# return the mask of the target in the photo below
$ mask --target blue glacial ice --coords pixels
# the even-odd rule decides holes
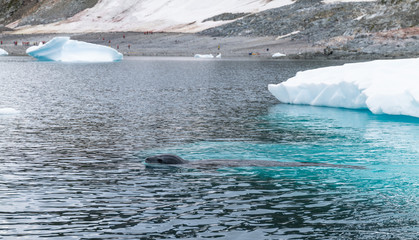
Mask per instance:
[[[0,115],[14,115],[19,113],[19,111],[13,108],[0,108]]]
[[[292,78],[279,84],[270,84],[267,88],[281,103],[300,104],[357,109],[367,109],[376,114],[382,114],[403,115],[419,117],[419,58],[411,59],[387,60],[380,60],[362,63],[354,63],[299,72]]]
[[[68,37],[56,37],[46,43],[31,47],[26,50],[27,54],[38,59],[42,61],[50,61],[73,62],[114,62],[119,61],[123,59],[123,55],[114,49],[109,47],[80,41],[72,40]]]
[[[8,52],[1,48],[0,49],[0,56],[7,56],[8,54]]]

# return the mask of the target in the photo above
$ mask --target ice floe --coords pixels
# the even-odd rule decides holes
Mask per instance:
[[[0,49],[0,56],[7,56],[8,54],[8,52],[1,48]]]
[[[201,58],[210,59],[215,57],[211,54],[196,54],[195,53],[194,58]]]
[[[294,104],[304,104],[320,106],[338,107],[356,109],[367,109],[376,114],[408,115],[409,116],[419,117],[419,58],[412,59],[388,60],[380,60],[362,63],[354,63],[299,72],[295,76],[280,84],[269,84],[268,89],[280,102]]]
[[[0,108],[0,115],[14,115],[19,113],[19,111],[13,108]]]
[[[286,55],[287,54],[279,53],[279,52],[274,54],[273,53],[272,58],[276,58],[285,57]]]
[[[123,59],[123,55],[114,49],[109,47],[85,42],[80,41],[72,40],[68,37],[56,37],[46,43],[35,46],[29,47],[26,51],[27,54],[38,59],[42,61],[50,61],[73,62],[112,62],[119,61]]]

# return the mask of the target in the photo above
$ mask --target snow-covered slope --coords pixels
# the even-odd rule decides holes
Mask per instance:
[[[294,77],[282,83],[276,85],[272,84],[269,85],[269,90],[280,102],[296,104],[306,104],[320,106],[338,107],[356,109],[361,109],[365,108],[376,114],[382,114],[405,115],[419,117],[419,58],[412,59],[390,60],[381,60],[363,63],[355,63],[338,66],[317,69],[300,72]]]
[[[212,0],[208,1],[198,0],[126,0],[122,1],[108,0],[100,0],[93,8],[87,9],[72,17],[64,21],[45,25],[20,27],[20,33],[64,32],[95,32],[118,31],[155,31],[178,32],[197,32],[212,27],[218,26],[227,23],[228,21],[202,21],[206,19],[225,13],[254,13],[295,3],[293,0]],[[328,2],[353,1],[351,0],[325,0]],[[20,23],[16,22],[7,26],[14,28]],[[360,1],[375,1],[373,0],[357,0]]]
[[[202,20],[227,12],[255,12],[291,4],[293,0],[274,0],[270,1],[262,0],[213,0],[209,1],[195,0],[126,0],[122,1],[108,0],[100,0],[94,7],[86,10],[65,21],[57,23],[40,26],[36,26],[29,29],[25,28],[24,32],[92,32],[115,31],[150,31],[193,32],[201,30],[221,24],[221,23],[208,22],[202,23]]]

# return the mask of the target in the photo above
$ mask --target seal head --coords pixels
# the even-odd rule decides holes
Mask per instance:
[[[185,164],[189,162],[185,160],[178,156],[170,154],[162,154],[164,155],[160,155],[149,157],[145,159],[145,163],[150,164],[167,164],[171,165],[178,164]]]

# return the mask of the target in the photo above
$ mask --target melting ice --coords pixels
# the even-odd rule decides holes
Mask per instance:
[[[34,46],[27,49],[26,52],[29,55],[38,59],[42,61],[51,61],[74,62],[113,62],[122,60],[123,55],[114,49],[109,47],[80,41],[72,40],[68,37],[57,37],[44,44],[41,43],[39,46]]]
[[[299,72],[295,77],[289,79],[285,82],[276,85],[271,83],[268,87],[269,91],[281,102],[285,103],[348,108],[357,109],[367,108],[372,112],[376,114],[382,114],[405,115],[419,117],[419,58],[413,59],[387,60],[380,60],[362,63],[354,63]]]
[[[19,113],[19,111],[15,109],[11,108],[0,108],[0,115],[13,115]]]
[[[8,52],[1,48],[0,49],[0,56],[7,56],[8,54]]]

